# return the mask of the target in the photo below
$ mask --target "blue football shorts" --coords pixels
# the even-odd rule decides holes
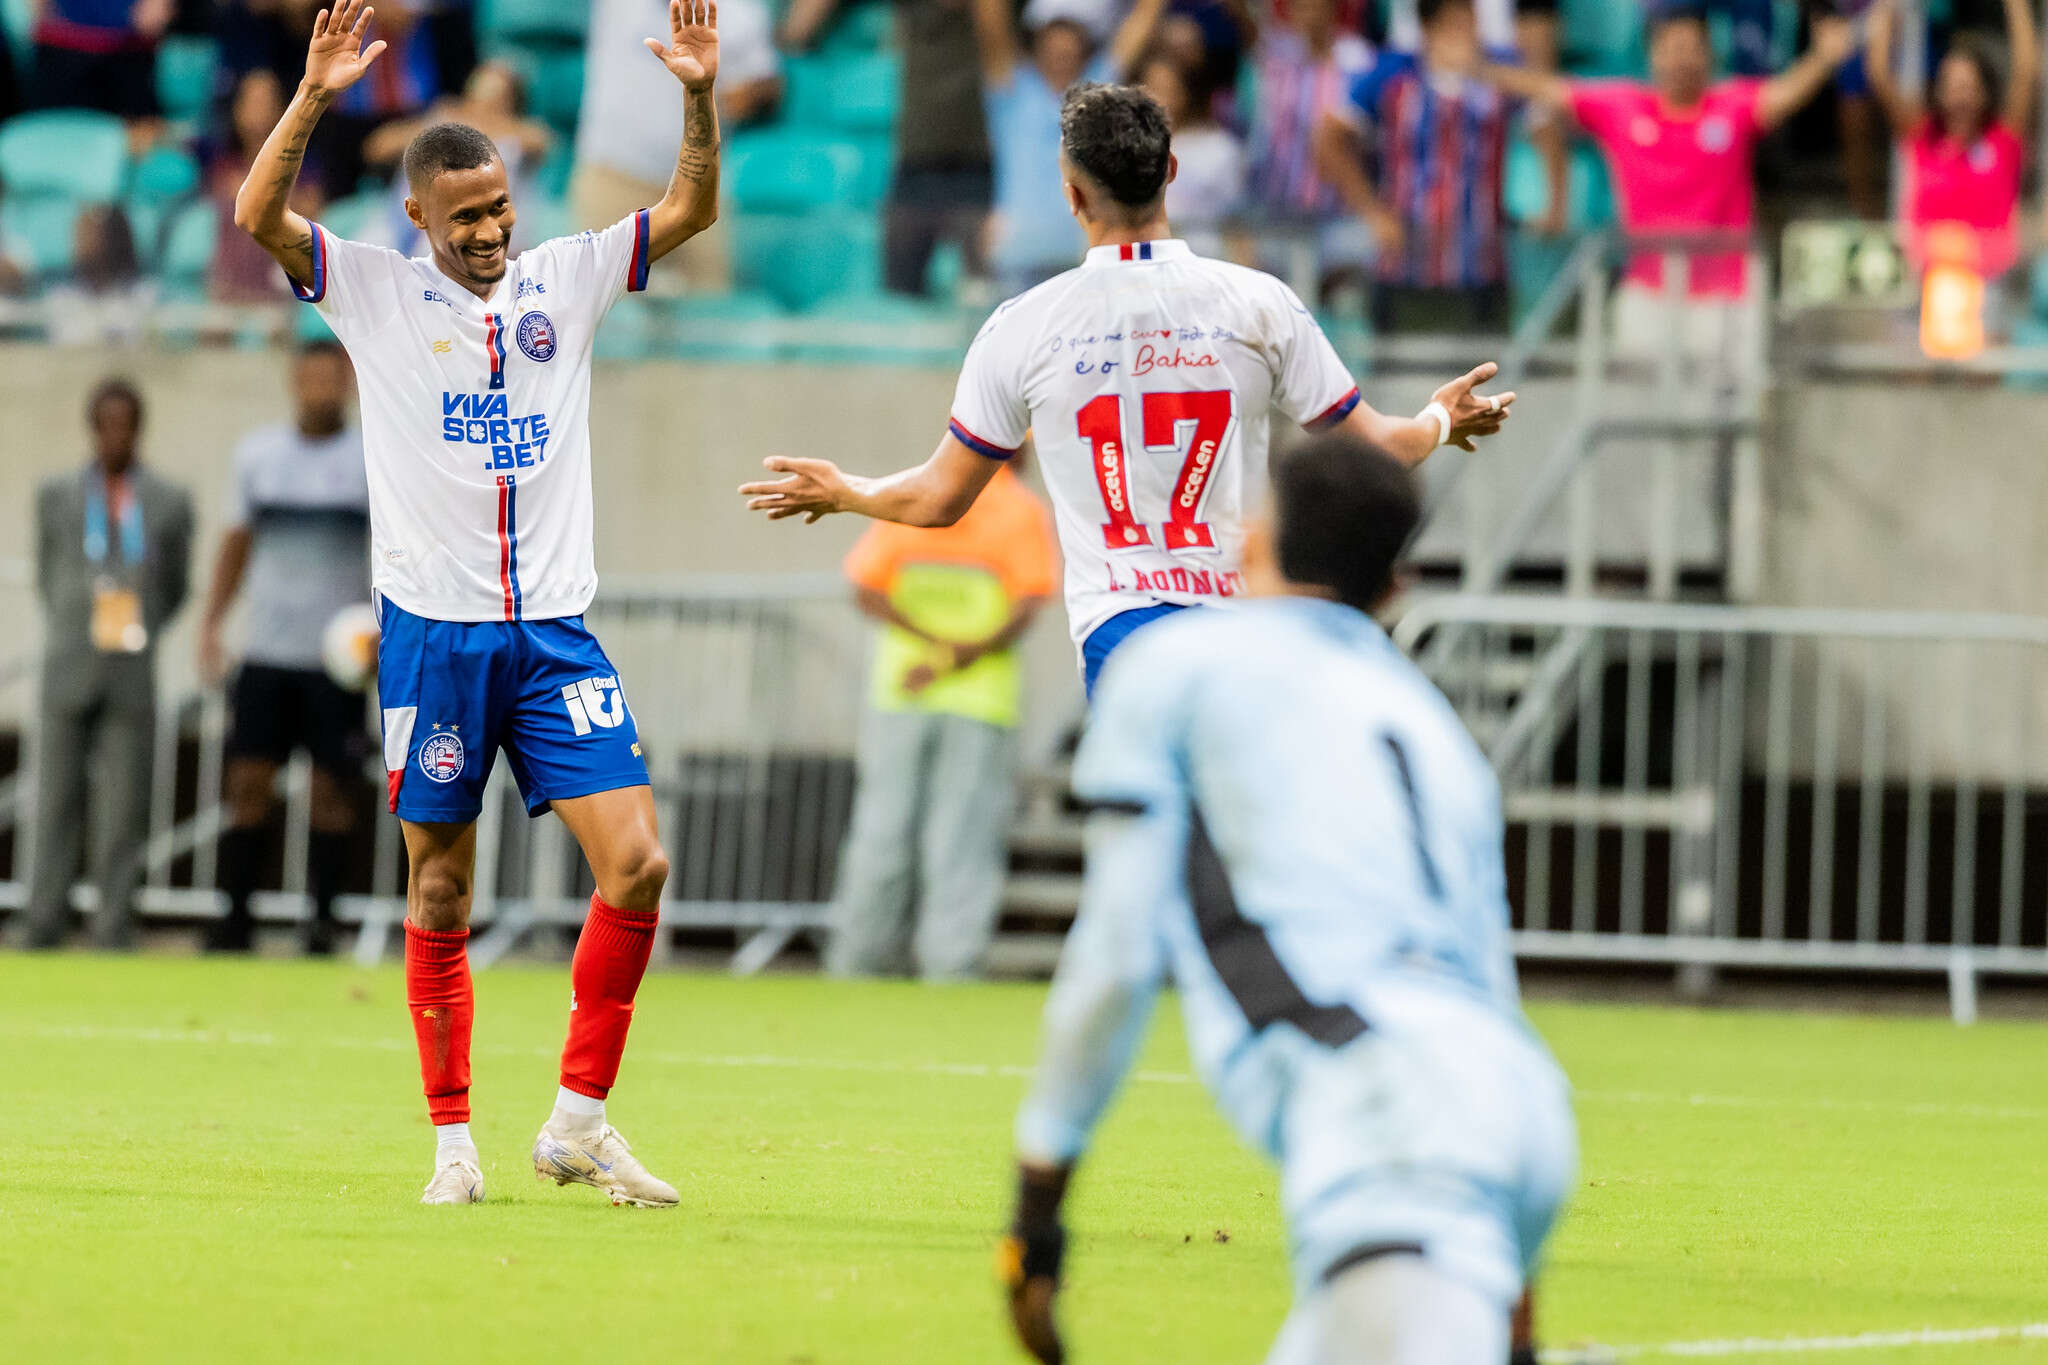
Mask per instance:
[[[380,599],[379,687],[390,809],[404,821],[465,824],[477,818],[498,750],[503,749],[530,813],[539,816],[555,801],[650,783],[636,727],[614,667],[580,616],[531,621],[462,623],[427,620]]]

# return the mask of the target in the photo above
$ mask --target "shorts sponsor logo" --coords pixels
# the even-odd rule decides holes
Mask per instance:
[[[451,732],[439,731],[429,737],[421,746],[418,762],[423,774],[434,782],[446,784],[459,778],[465,765],[464,747],[458,736]]]
[[[530,359],[538,363],[548,362],[556,352],[556,333],[551,321],[545,313],[536,310],[528,312],[520,318],[516,328],[516,341],[521,351]]]
[[[622,725],[627,717],[627,707],[623,691],[614,675],[586,679],[563,687],[561,691],[576,737],[588,736],[596,728],[611,729]]]

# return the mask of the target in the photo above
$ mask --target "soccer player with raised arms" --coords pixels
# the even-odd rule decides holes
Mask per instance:
[[[1084,264],[1004,304],[985,323],[966,357],[945,437],[921,466],[880,478],[849,477],[828,460],[772,457],[765,464],[786,477],[742,485],[749,506],[775,518],[846,511],[913,525],[950,525],[1032,431],[1055,510],[1066,570],[1069,622],[1090,691],[1109,652],[1136,629],[1180,608],[1240,595],[1244,517],[1264,491],[1272,414],[1313,429],[1347,431],[1413,466],[1446,442],[1466,447],[1499,429],[1515,396],[1474,394],[1498,369],[1488,363],[1440,388],[1417,418],[1394,419],[1373,411],[1308,310],[1284,283],[1259,271],[1197,256],[1170,235],[1163,194],[1176,169],[1165,112],[1138,87],[1092,84],[1070,90],[1061,114],[1064,194],[1090,245]]]
[[[1577,1147],[1565,1078],[1522,1015],[1511,953],[1500,795],[1494,773],[1446,700],[1373,621],[1420,510],[1412,474],[1399,462],[1345,435],[1308,441],[1276,461],[1272,515],[1253,524],[1244,569],[1254,601],[1233,612],[1190,612],[1138,634],[1107,666],[1073,774],[1076,795],[1091,807],[1084,894],[1047,1002],[1042,1060],[1015,1127],[1021,1186],[1003,1266],[1018,1336],[1047,1365],[1064,1358],[1053,1311],[1065,1243],[1060,1211],[1070,1174],[1136,1052],[1161,985],[1176,985],[1195,1067],[1239,1135],[1278,1164],[1297,1302],[1267,1365],[1498,1365],[1509,1356],[1510,1316],[1572,1181]]]
[[[402,822],[409,860],[406,985],[438,1152],[422,1203],[469,1203],[483,1199],[482,1167],[468,1128],[473,997],[466,953],[477,817],[497,751],[503,748],[531,814],[556,811],[589,858],[597,886],[572,965],[570,1020],[556,1105],[532,1149],[537,1175],[600,1188],[617,1204],[673,1207],[677,1192],[645,1170],[604,1116],[652,944],[667,867],[634,720],[613,666],[581,620],[596,587],[588,417],[593,336],[623,293],[644,288],[650,264],[716,220],[719,135],[712,94],[719,53],[715,0],[670,3],[670,35],[646,44],[678,79],[687,113],[676,168],[664,198],[607,229],[541,243],[510,259],[515,216],[503,161],[486,135],[459,123],[429,126],[407,148],[408,216],[426,234],[431,254],[417,259],[337,237],[286,207],[313,129],[326,108],[371,67],[386,45],[366,40],[374,13],[360,0],[343,0],[316,18],[303,81],[238,193],[235,218],[284,268],[298,297],[318,308],[351,354],[359,379],[372,527],[372,579],[382,622],[379,673],[390,803]]]

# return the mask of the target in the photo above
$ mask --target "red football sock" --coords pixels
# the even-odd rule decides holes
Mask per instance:
[[[415,1028],[423,1085],[434,1125],[469,1122],[470,1053],[474,1011],[473,987],[466,954],[467,929],[439,933],[420,929],[408,919],[405,923],[407,1000]]]
[[[633,1011],[635,995],[645,971],[654,941],[658,914],[613,908],[593,893],[589,915],[578,942],[572,963],[572,1002],[568,1034],[563,1053],[560,1084],[570,1091],[600,1100],[606,1097],[616,1078]]]

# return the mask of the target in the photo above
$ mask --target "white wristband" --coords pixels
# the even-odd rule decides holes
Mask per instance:
[[[1440,447],[1449,441],[1452,430],[1452,420],[1448,409],[1440,402],[1432,401],[1417,415],[1417,420],[1433,420],[1438,425],[1438,434],[1432,449]]]

